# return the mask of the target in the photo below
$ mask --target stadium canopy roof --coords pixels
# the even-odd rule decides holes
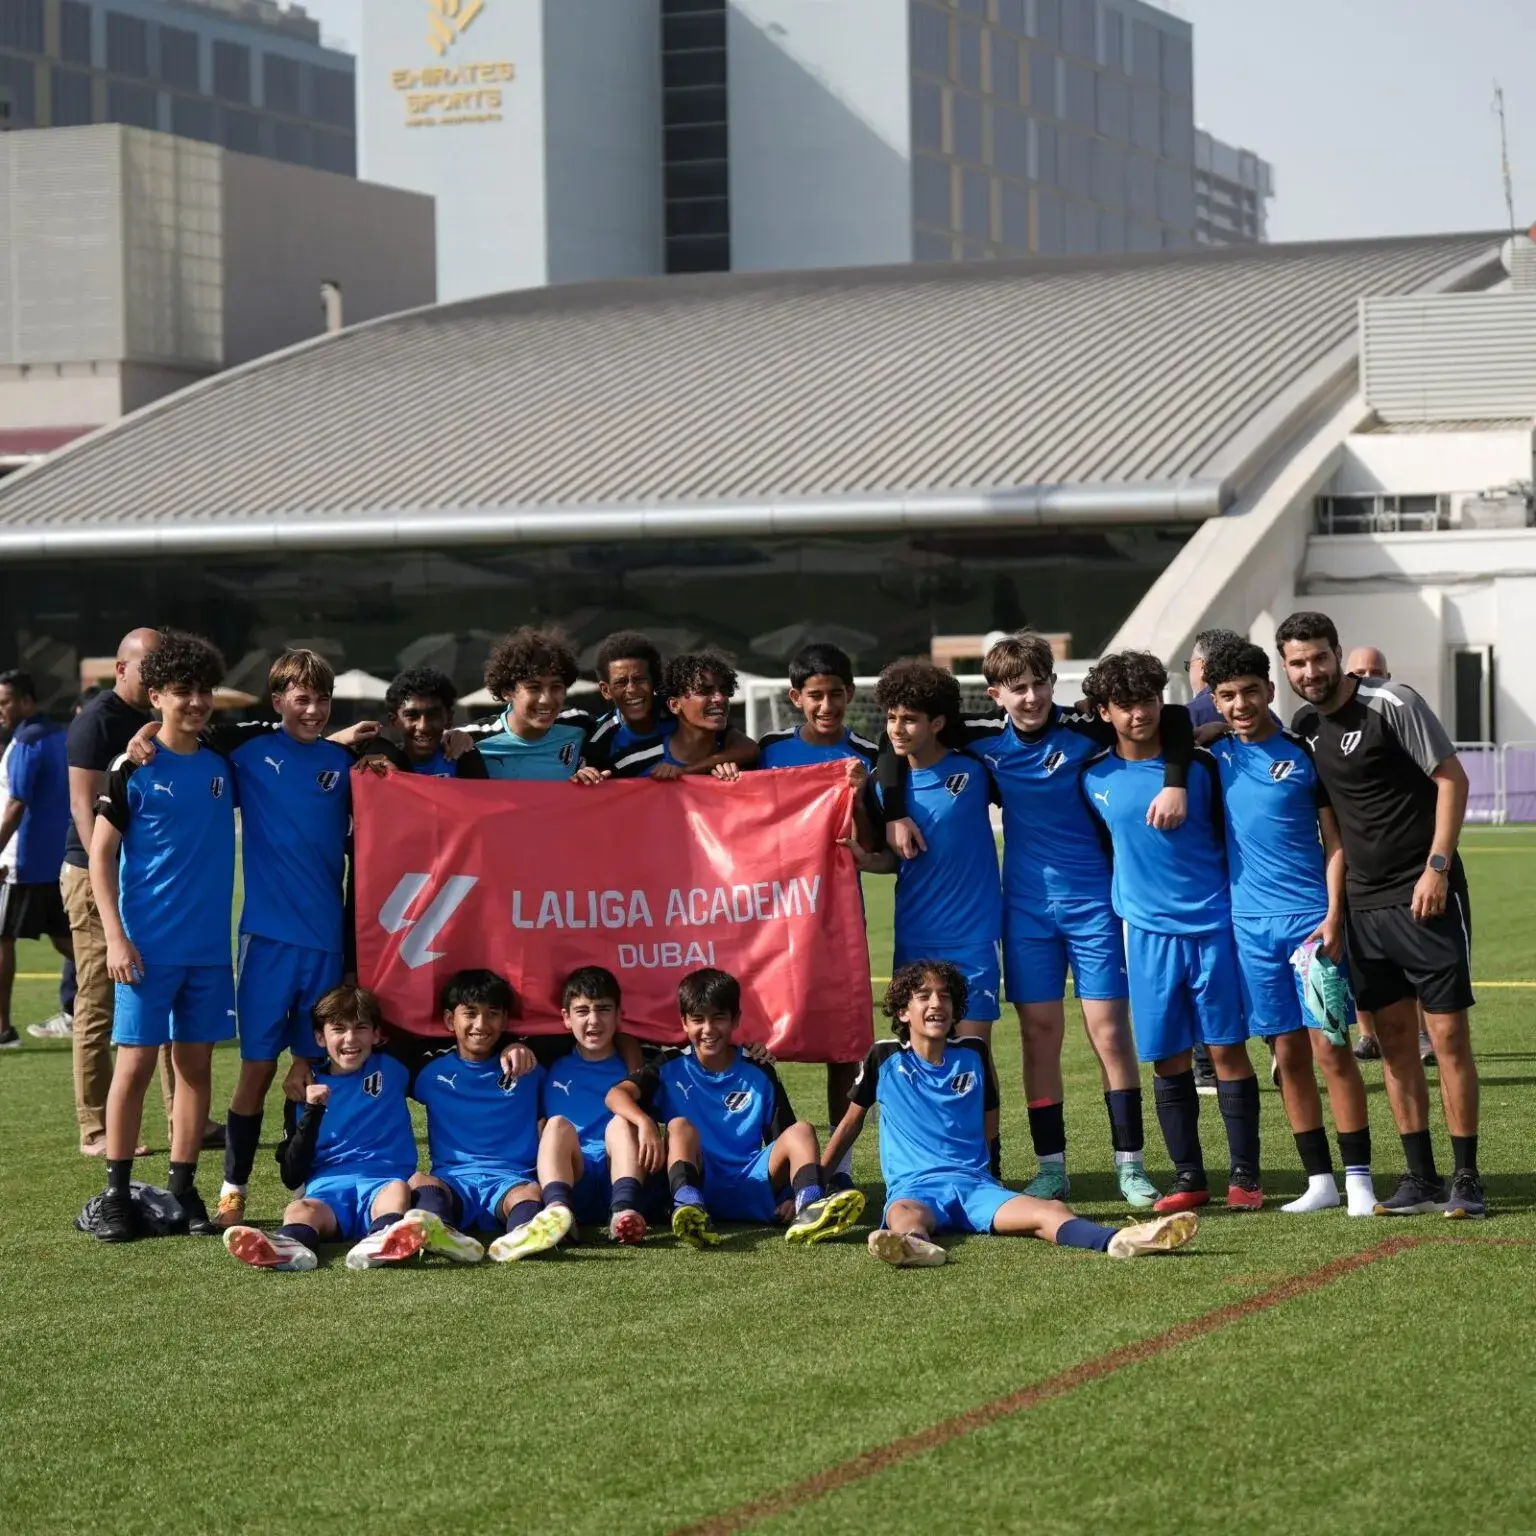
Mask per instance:
[[[408,312],[327,336],[208,379],[97,432],[0,484],[0,556],[371,547],[818,532],[1011,523],[1199,520],[1219,514],[1305,422],[1354,386],[1359,297],[1485,287],[1502,278],[1495,234],[1172,253],[600,282],[510,293]]]

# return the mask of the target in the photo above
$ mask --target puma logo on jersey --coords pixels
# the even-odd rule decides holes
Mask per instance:
[[[437,1077],[438,1081],[446,1086],[447,1088],[456,1092],[456,1080],[457,1074],[444,1074],[440,1073]]]
[[[897,1062],[897,1070],[900,1075],[909,1080],[915,1079],[917,1075],[917,1070],[912,1064],[905,1062]]]
[[[751,1091],[743,1090],[738,1090],[727,1093],[722,1101],[726,1110],[731,1113],[739,1112],[749,1107],[755,1097]]]
[[[1107,808],[1110,801],[1110,792],[1106,790],[1102,792],[1092,792],[1092,798],[1096,801],[1102,804]]]
[[[1342,756],[1350,756],[1358,747],[1362,739],[1362,731],[1357,730],[1343,733],[1339,742],[1339,749]]]
[[[222,798],[224,792],[225,782],[223,776],[216,776],[210,782],[210,794],[214,799]]]
[[[957,797],[965,790],[970,778],[969,773],[957,773],[949,776],[944,782],[944,787],[952,796]]]
[[[384,1084],[384,1078],[382,1072],[375,1071],[363,1079],[362,1090],[365,1095],[376,1100],[381,1096]]]
[[[265,764],[273,768],[274,772],[280,776],[283,766],[282,761],[275,759],[270,756],[265,756],[263,760]]]
[[[679,1081],[676,1086],[686,1101],[689,1101],[691,1096],[691,1085],[685,1082]]]
[[[988,753],[983,755],[984,761],[995,770],[1001,768],[1001,757]]]
[[[965,1071],[957,1074],[952,1080],[951,1087],[954,1094],[960,1096],[967,1094],[974,1088],[977,1080],[976,1073],[969,1071]]]
[[[324,770],[317,774],[317,783],[322,791],[329,792],[333,790],[341,780],[341,773],[336,770]]]
[[[1315,735],[1310,737],[1305,738],[1309,747],[1315,751],[1318,745],[1319,737]]]
[[[174,794],[173,785],[154,782],[152,787],[155,792],[163,793],[174,798]]]
[[[1290,777],[1294,769],[1295,763],[1291,760],[1282,760],[1271,763],[1269,767],[1269,776],[1277,783],[1282,782]]]
[[[569,1097],[571,1090],[571,1084],[558,1080],[550,1079],[550,1087],[561,1091]]]

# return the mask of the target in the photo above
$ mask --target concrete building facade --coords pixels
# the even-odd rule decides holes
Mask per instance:
[[[1275,196],[1274,173],[1270,164],[1252,151],[1229,145],[1203,130],[1195,130],[1195,199],[1196,239],[1203,245],[1257,244],[1267,240],[1267,203]]]

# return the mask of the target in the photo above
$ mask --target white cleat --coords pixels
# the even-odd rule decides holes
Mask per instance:
[[[1199,1223],[1195,1211],[1183,1211],[1150,1222],[1128,1226],[1116,1231],[1111,1239],[1107,1252],[1110,1257],[1124,1259],[1167,1253],[1186,1245],[1195,1237]]]
[[[1348,1173],[1345,1180],[1348,1217],[1370,1217],[1376,1214],[1377,1198],[1370,1173]]]
[[[882,1228],[870,1234],[868,1244],[869,1252],[879,1260],[895,1267],[938,1267],[947,1263],[947,1252],[941,1247],[913,1233],[898,1233]]]
[[[318,1259],[314,1251],[295,1239],[279,1234],[268,1234],[250,1226],[238,1225],[224,1230],[223,1241],[228,1252],[242,1262],[252,1267],[286,1271],[310,1271],[317,1267]]]
[[[1281,1207],[1284,1212],[1302,1214],[1337,1208],[1340,1204],[1340,1196],[1334,1177],[1330,1174],[1309,1175],[1308,1187],[1299,1197]],[[1371,1200],[1374,1206],[1374,1193]]]
[[[43,1021],[27,1026],[27,1034],[33,1038],[44,1040],[64,1040],[73,1039],[72,1020],[70,1015],[60,1012]]]
[[[413,1259],[426,1248],[430,1235],[425,1223],[405,1217],[389,1226],[364,1237],[346,1254],[345,1265],[348,1270],[364,1270]]]

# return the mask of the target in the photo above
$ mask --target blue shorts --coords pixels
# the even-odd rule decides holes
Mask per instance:
[[[1000,1016],[1001,968],[997,944],[965,946],[909,946],[898,940],[893,951],[892,972],[914,961],[935,960],[949,962],[961,971],[967,983],[968,1001],[965,1018],[978,1022],[992,1022]]]
[[[1235,917],[1233,923],[1242,1005],[1250,1034],[1267,1038],[1311,1027],[1305,1008],[1302,983],[1290,961],[1290,955],[1316,931],[1325,914],[1320,912],[1310,915],[1282,914],[1271,917]]]
[[[1015,1192],[988,1175],[951,1174],[930,1176],[888,1187],[886,1211],[899,1200],[918,1202],[935,1213],[935,1232],[989,1233],[998,1210],[1015,1196]]]
[[[501,1230],[504,1220],[501,1210],[502,1203],[512,1189],[525,1184],[537,1184],[536,1170],[500,1167],[458,1168],[448,1171],[434,1168],[431,1174],[450,1188],[459,1198],[463,1207],[459,1224],[464,1231],[479,1227],[489,1230]]]
[[[242,934],[238,943],[237,982],[240,1052],[243,1061],[276,1062],[285,1050],[297,1057],[317,1059],[326,1054],[316,1041],[311,1010],[320,997],[342,981],[343,955],[284,943],[256,935]]]
[[[146,964],[144,978],[133,985],[116,983],[112,1043],[119,1046],[158,1047],[168,1043],[216,1043],[232,1039],[235,1033],[235,994],[229,965],[182,966]]]
[[[1122,923],[1107,900],[1049,902],[1039,913],[1004,913],[1004,947],[1007,1001],[1017,1004],[1055,1002],[1064,999],[1069,961],[1077,998],[1089,1000],[1119,1000],[1129,996]]]
[[[726,1168],[706,1162],[702,1170],[702,1189],[708,1214],[722,1220],[766,1224],[776,1221],[778,1206],[782,1198],[788,1198],[788,1191],[776,1192],[769,1171],[771,1148],[765,1146],[746,1168]]]
[[[1198,1042],[1216,1046],[1241,1045],[1247,1038],[1235,950],[1230,931],[1190,935],[1157,933],[1127,925],[1125,934],[1133,1031],[1140,1061],[1157,1062],[1191,1049]]]
[[[307,1182],[302,1198],[324,1204],[334,1213],[338,1227],[338,1238],[355,1241],[367,1235],[372,1217],[372,1205],[382,1190],[391,1183],[408,1181],[415,1169],[410,1169],[388,1177],[372,1171],[362,1175],[330,1174]]]
[[[583,1144],[581,1148],[584,1172],[572,1190],[572,1210],[578,1224],[598,1224],[608,1221],[611,1210],[611,1170],[605,1145],[590,1146]]]

